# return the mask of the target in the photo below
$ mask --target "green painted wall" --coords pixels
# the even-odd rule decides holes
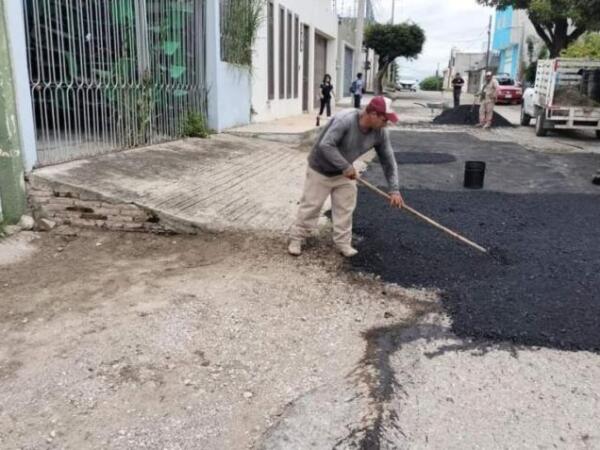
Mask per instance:
[[[17,120],[14,88],[7,30],[7,25],[4,8],[4,2],[14,0],[0,0],[0,199],[3,218],[7,223],[15,223],[25,211],[26,201],[23,167],[21,156],[18,124]]]

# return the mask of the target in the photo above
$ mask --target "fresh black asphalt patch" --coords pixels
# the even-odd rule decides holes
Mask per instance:
[[[479,123],[479,105],[462,105],[456,108],[447,109],[433,119],[433,123],[440,125],[474,125]],[[512,127],[513,125],[505,118],[496,112],[494,112],[492,120],[492,127]]]
[[[397,164],[443,164],[456,161],[455,157],[447,153],[425,152],[395,152],[394,154]]]
[[[400,176],[411,173],[411,184],[419,184],[418,188],[401,188],[406,200],[411,206],[491,250],[493,256],[484,255],[456,241],[405,213],[390,208],[386,203],[366,189],[361,188],[354,221],[355,243],[360,253],[351,262],[355,269],[380,275],[384,280],[406,286],[441,289],[444,308],[451,317],[453,330],[459,336],[562,349],[600,351],[600,190],[584,177],[587,171],[600,166],[599,155],[546,155],[530,152],[517,145],[487,143],[461,138],[461,133],[422,133],[394,132],[392,137],[395,149],[415,151],[429,151],[441,140],[457,159],[457,163],[434,167],[454,173],[428,180],[428,168],[424,166],[400,166]],[[469,191],[460,186],[460,172],[465,159],[493,160],[505,154],[522,165],[514,170],[512,164],[488,164],[495,190]],[[365,177],[382,186],[385,182],[378,164],[371,164]]]

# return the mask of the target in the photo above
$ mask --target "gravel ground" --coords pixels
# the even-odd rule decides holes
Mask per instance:
[[[327,242],[316,242],[297,260],[286,254],[283,240],[240,235],[163,236],[80,231],[75,236],[67,229],[45,234],[16,235],[0,243],[12,256],[0,262],[0,449],[244,449],[254,446],[270,428],[279,422],[286,406],[319,389],[334,393],[361,364],[368,346],[362,334],[371,328],[415,319],[414,295],[373,280],[345,273],[342,260]],[[368,415],[368,402],[350,412],[360,421]],[[351,383],[352,396],[369,389],[367,384]],[[334,441],[344,437],[346,420],[338,421],[339,435],[332,436]]]

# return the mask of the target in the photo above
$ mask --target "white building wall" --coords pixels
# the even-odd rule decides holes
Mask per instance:
[[[300,25],[300,48],[302,48],[303,38],[302,32],[304,24],[309,26],[309,73],[308,88],[309,110],[312,111],[314,94],[314,57],[315,31],[328,38],[326,71],[336,80],[337,39],[338,22],[329,0],[273,0],[274,10],[274,85],[275,99],[268,100],[268,41],[267,37],[268,29],[268,5],[265,4],[263,22],[258,34],[254,49],[252,77],[252,106],[253,112],[252,121],[261,122],[302,113],[303,85],[303,54],[307,49],[299,53],[298,62],[298,67],[292,69],[298,71],[298,97],[294,98],[292,90],[292,98],[279,99],[279,46],[288,44],[279,42],[279,6],[286,8],[286,21],[288,10],[292,12],[294,18],[298,14]],[[284,80],[288,80],[286,71]],[[292,67],[293,57],[294,50],[292,50]],[[292,84],[294,78],[292,73]]]
[[[220,13],[218,0],[207,1],[206,18],[206,78],[208,94],[208,126],[218,132],[235,126],[248,124],[250,120],[251,85],[250,72],[249,68],[240,67],[221,61],[220,52]]]

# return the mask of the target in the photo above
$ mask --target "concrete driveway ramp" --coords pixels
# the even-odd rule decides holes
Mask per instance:
[[[202,229],[212,231],[243,230],[278,232],[286,231],[292,223],[301,193],[306,163],[306,153],[284,144],[220,134],[206,139],[188,139],[117,153],[36,170],[32,175],[32,179],[60,191],[77,191],[77,198],[92,198],[119,205],[132,204],[150,212],[171,229],[184,232]]]

